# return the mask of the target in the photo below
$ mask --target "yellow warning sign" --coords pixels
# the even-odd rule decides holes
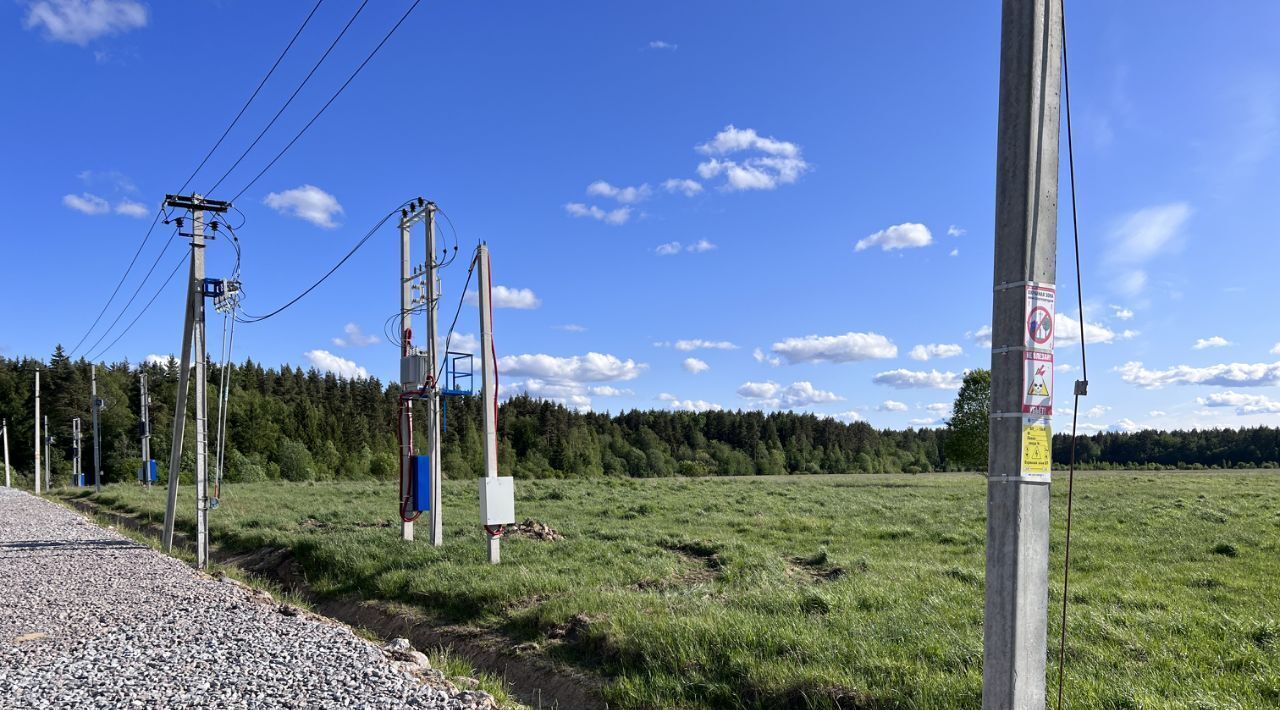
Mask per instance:
[[[1049,418],[1025,418],[1023,422],[1022,441],[1021,474],[1023,478],[1046,481],[1050,480],[1052,460],[1052,436]]]

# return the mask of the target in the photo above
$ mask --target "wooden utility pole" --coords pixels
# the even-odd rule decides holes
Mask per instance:
[[[1057,185],[1062,36],[1059,0],[1005,0],[1003,4],[999,93],[990,423],[984,636],[983,703],[984,710],[1041,710],[1045,704],[1045,688],[1048,575],[1052,392],[1047,404],[1030,396],[1041,387],[1034,379],[1037,368],[1052,368],[1055,308]]]

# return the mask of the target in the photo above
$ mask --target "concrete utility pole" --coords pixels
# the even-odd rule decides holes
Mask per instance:
[[[44,438],[44,465],[45,487],[45,491],[51,491],[52,487],[51,476],[51,458],[50,451],[53,440],[50,431],[47,415],[44,415],[42,420],[43,424]]]
[[[1045,365],[1052,371],[1056,250],[1057,187],[1062,36],[1059,0],[1005,0],[1003,4],[999,94],[992,349],[983,684],[983,709],[1041,710],[1045,705],[1051,443],[1049,420],[1053,405],[1031,400],[1028,389],[1034,370]]]
[[[81,447],[82,440],[81,429],[81,419],[78,417],[72,419],[72,450],[73,454],[72,469],[72,484],[78,488],[83,485],[81,478],[82,474]]]
[[[3,435],[3,445],[5,476],[5,487],[11,487],[11,477],[9,463],[9,444],[7,424],[7,418],[0,427],[0,431]]]
[[[196,567],[203,570],[208,564],[207,419],[207,389],[205,323],[205,257],[204,216],[206,211],[221,213],[230,208],[230,203],[205,199],[194,194],[189,197],[166,194],[166,206],[190,211],[192,232],[181,235],[191,237],[191,253],[187,300],[184,315],[184,330],[168,478],[168,496],[162,543],[167,553],[172,547],[184,430],[187,392],[194,359],[195,383],[195,465],[197,534]]]
[[[478,273],[478,285],[481,338],[480,342],[482,373],[482,383],[480,395],[483,417],[484,467],[486,478],[498,477],[497,448],[497,422],[496,375],[492,341],[493,337],[492,310],[490,289],[491,279],[488,246],[482,243],[477,249]],[[498,564],[501,558],[500,549],[501,537],[486,530],[488,545],[488,556],[490,564]]]
[[[96,379],[96,365],[91,365],[91,404],[94,450],[94,480],[95,494],[101,491],[101,464],[100,441],[100,412],[103,408],[103,400],[97,396]]]
[[[151,486],[151,469],[149,407],[149,397],[147,383],[147,375],[144,370],[140,375],[140,416],[141,426],[140,430],[142,465],[142,474],[144,486],[149,490]]]
[[[402,357],[410,355],[412,346],[410,340],[412,318],[411,311],[413,307],[411,251],[411,222],[402,216],[400,227],[400,327],[399,331],[402,342]],[[413,454],[412,439],[412,400],[401,400],[398,410],[399,412],[401,472],[401,534],[403,540],[413,540],[414,532],[414,522],[404,520],[404,503],[411,495],[410,459]],[[402,386],[408,385],[402,382]]]
[[[35,429],[34,436],[35,457],[34,476],[34,491],[37,496],[41,493],[41,437],[40,428],[41,424],[40,401],[40,372],[37,370],[35,374],[35,412],[34,425]]]
[[[427,342],[429,370],[432,375],[432,385],[428,403],[427,429],[429,462],[431,474],[430,543],[437,547],[443,544],[442,486],[440,401],[440,383],[434,380],[440,371],[437,347],[437,318],[439,294],[439,277],[437,268],[436,239],[434,228],[434,215],[436,208],[435,203],[426,203],[426,258],[427,277],[426,298]]]

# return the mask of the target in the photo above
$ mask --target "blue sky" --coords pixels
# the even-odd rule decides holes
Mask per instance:
[[[939,423],[964,369],[990,365],[982,329],[990,322],[999,3],[424,3],[312,129],[240,199],[246,311],[267,312],[312,283],[388,210],[418,194],[437,202],[453,220],[463,251],[487,239],[500,296],[495,333],[506,393],[523,390],[598,410],[641,408],[793,408],[895,428]],[[1280,424],[1280,385],[1275,185],[1280,184],[1280,54],[1273,51],[1280,6],[1270,2],[1236,3],[1229,12],[1201,3],[1067,3],[1092,393],[1080,412],[1085,430]],[[0,55],[5,103],[0,119],[4,188],[0,193],[0,353],[41,356],[80,339],[134,253],[164,192],[175,191],[221,133],[311,8],[312,3],[47,1],[9,3],[0,14]],[[396,234],[388,226],[318,291],[274,319],[237,328],[235,356],[389,377],[399,370],[381,323],[398,308]],[[232,197],[308,120],[410,4],[371,2],[277,124],[212,197]],[[208,189],[276,111],[355,10],[354,0],[325,0],[285,60],[193,186]],[[179,348],[182,278],[102,358],[137,360]],[[1059,254],[1058,405],[1078,372],[1074,279],[1064,211]],[[97,348],[111,342],[170,272],[184,245],[176,239],[137,301]],[[466,276],[462,258],[444,274],[444,308],[451,315]],[[209,247],[210,276],[226,275],[232,256],[224,240]],[[85,346],[95,341],[142,278],[136,271]],[[170,233],[158,228],[138,261],[144,274]],[[464,306],[459,333],[476,333],[474,307]]]

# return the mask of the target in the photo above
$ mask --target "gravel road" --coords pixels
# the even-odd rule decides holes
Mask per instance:
[[[11,708],[403,708],[489,708],[492,699],[484,693],[457,690],[434,671],[425,669],[422,655],[399,652],[399,660],[335,622],[282,608],[262,593],[200,574],[184,564],[103,528],[58,505],[12,489],[0,488],[0,706]]]

